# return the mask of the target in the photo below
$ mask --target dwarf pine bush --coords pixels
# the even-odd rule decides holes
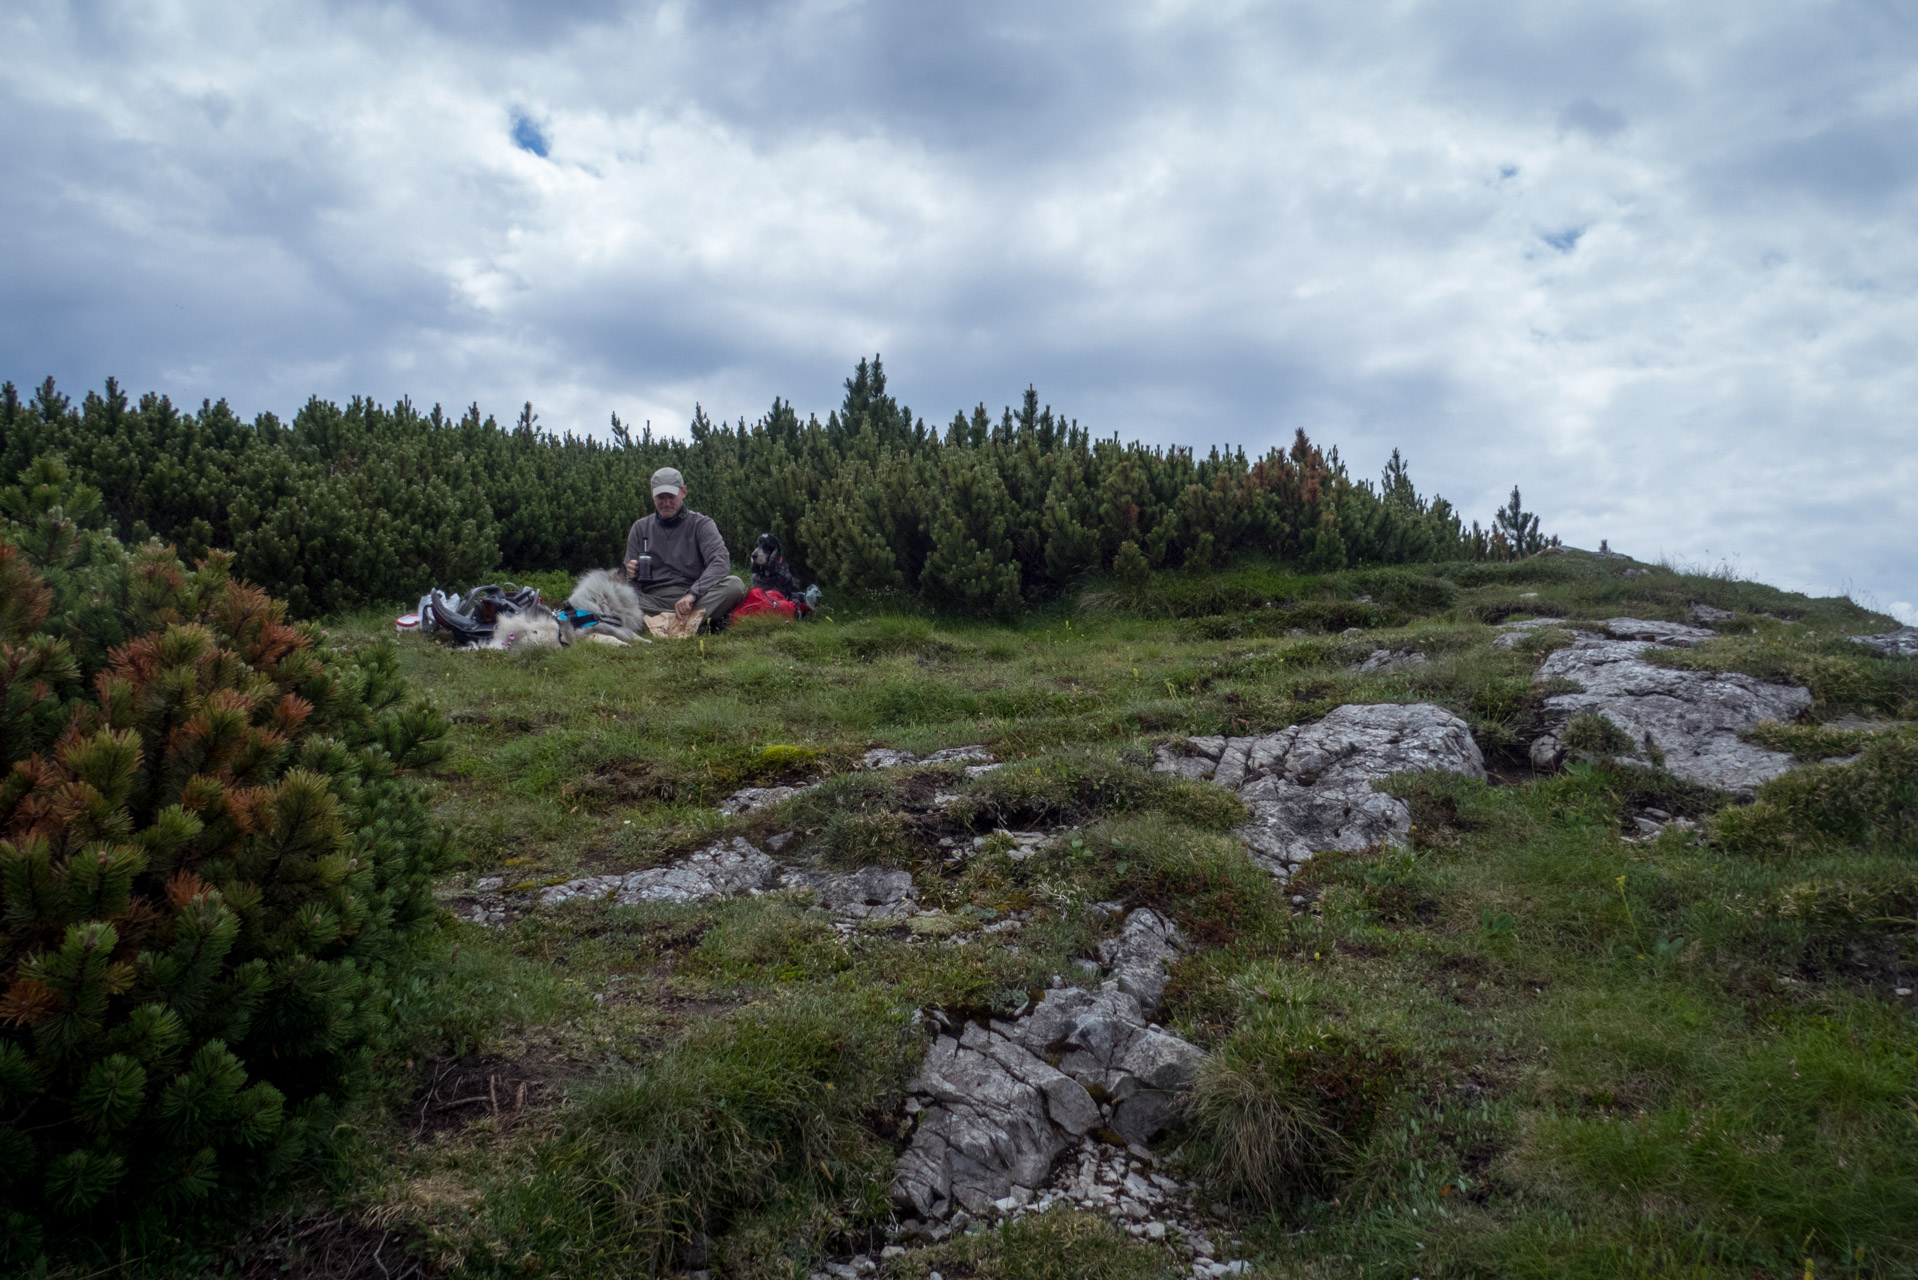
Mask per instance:
[[[407,702],[390,648],[353,656],[319,651],[316,633],[287,625],[282,604],[231,577],[218,555],[191,570],[157,544],[131,550],[84,524],[99,500],[47,459],[33,465],[25,485],[0,494],[10,517],[0,544],[0,934],[0,1260],[17,1262],[66,1237],[130,1243],[247,1200],[308,1148],[319,1114],[351,1081],[380,1037],[393,1001],[386,980],[436,918],[429,881],[446,848],[406,770],[438,758],[446,725],[432,710]]]
[[[509,428],[471,408],[459,418],[356,398],[344,406],[312,399],[286,423],[269,413],[245,423],[222,401],[185,414],[157,394],[131,401],[113,381],[76,405],[48,379],[24,399],[12,382],[0,384],[0,477],[56,451],[101,495],[105,527],[130,540],[157,534],[197,557],[213,546],[233,549],[238,572],[307,615],[414,597],[429,586],[462,587],[498,567],[579,571],[616,559],[631,521],[647,509],[647,479],[658,465],[677,466],[688,478],[695,507],[713,518],[736,553],[766,530],[781,538],[796,573],[842,589],[917,595],[945,607],[1003,619],[1070,589],[1086,572],[1111,570],[1138,596],[1155,570],[1204,569],[1249,553],[1322,573],[1351,565],[1510,559],[1545,547],[1536,518],[1513,505],[1490,530],[1466,524],[1445,499],[1419,494],[1396,451],[1377,483],[1358,477],[1299,432],[1290,446],[1260,456],[1107,440],[1041,406],[1035,389],[993,421],[982,405],[939,430],[892,397],[878,358],[859,362],[838,411],[803,422],[783,400],[756,422],[716,423],[697,408],[686,441],[632,434],[614,417],[610,442],[542,430],[529,404]]]

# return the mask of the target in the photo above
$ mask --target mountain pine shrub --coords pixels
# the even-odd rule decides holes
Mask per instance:
[[[284,604],[229,576],[229,559],[215,555],[191,570],[155,543],[130,550],[86,522],[100,498],[45,458],[0,498],[9,518],[0,541],[0,1263],[19,1263],[67,1239],[131,1247],[248,1201],[311,1146],[320,1116],[367,1064],[394,1003],[386,982],[437,918],[429,884],[447,849],[407,771],[441,756],[446,725],[432,710],[407,700],[390,647],[355,655],[323,652],[316,631],[287,625]]]
[[[235,552],[235,572],[286,601],[296,617],[410,600],[429,587],[466,588],[496,569],[580,571],[618,561],[630,523],[649,509],[648,477],[665,464],[686,474],[692,506],[713,518],[736,554],[766,530],[779,536],[797,575],[839,588],[916,593],[936,604],[1000,617],[1074,589],[1082,575],[1111,567],[1129,543],[1143,568],[1158,571],[1226,565],[1249,555],[1318,573],[1353,566],[1516,558],[1550,545],[1516,497],[1487,530],[1465,524],[1446,500],[1419,494],[1396,452],[1377,482],[1351,475],[1335,450],[1324,452],[1303,435],[1260,456],[1101,439],[1042,405],[1033,387],[995,421],[981,404],[939,432],[891,396],[878,358],[859,362],[838,411],[804,421],[781,399],[757,422],[715,423],[697,406],[685,440],[634,433],[614,416],[610,441],[545,430],[528,404],[509,428],[471,407],[459,417],[410,405],[310,400],[287,423],[270,413],[244,422],[222,401],[185,413],[157,394],[131,401],[113,381],[76,404],[47,379],[29,397],[0,382],[0,478],[57,452],[100,497],[88,519],[131,543],[158,534],[194,559],[219,546]]]

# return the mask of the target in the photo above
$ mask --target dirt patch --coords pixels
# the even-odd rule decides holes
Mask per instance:
[[[265,1224],[231,1249],[223,1274],[242,1280],[420,1280],[442,1274],[437,1263],[424,1255],[424,1235],[415,1228],[403,1224],[379,1228],[346,1216],[330,1215],[299,1218],[282,1217]]]
[[[515,1124],[530,1107],[536,1107],[553,1095],[561,1069],[557,1063],[473,1055],[428,1064],[422,1086],[408,1105],[407,1116],[417,1137],[423,1138],[461,1129],[482,1118],[493,1117],[503,1125]]]

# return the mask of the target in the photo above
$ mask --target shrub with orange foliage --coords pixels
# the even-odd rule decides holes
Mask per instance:
[[[429,884],[447,849],[407,771],[442,755],[445,723],[425,705],[407,702],[390,647],[357,654],[322,653],[310,629],[287,624],[283,604],[228,576],[228,560],[215,555],[191,570],[157,544],[131,550],[77,525],[67,510],[87,508],[87,493],[42,460],[29,510],[15,498],[0,547],[0,1249],[0,1261],[26,1262],[51,1235],[178,1232],[182,1218],[254,1196],[307,1147],[317,1115],[351,1083],[383,1032],[390,977],[437,918]]]

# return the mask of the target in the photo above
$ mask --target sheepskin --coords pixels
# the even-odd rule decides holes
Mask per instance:
[[[547,647],[560,647],[559,625],[552,615],[543,610],[516,614],[500,620],[485,647],[497,649]]]

